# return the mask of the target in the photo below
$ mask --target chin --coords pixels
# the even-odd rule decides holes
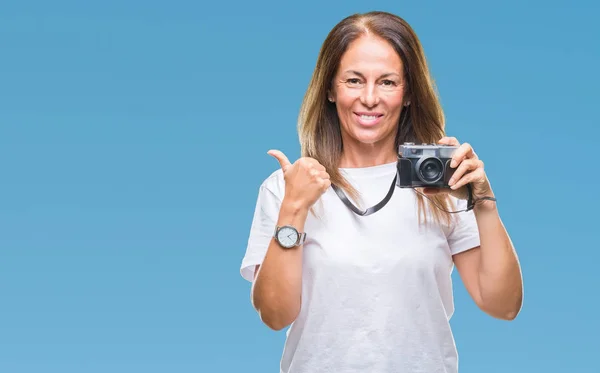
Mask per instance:
[[[370,145],[379,143],[384,140],[388,137],[385,133],[381,133],[371,130],[357,129],[353,134],[352,138],[360,143]]]

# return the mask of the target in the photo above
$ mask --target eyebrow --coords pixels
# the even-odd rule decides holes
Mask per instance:
[[[395,75],[399,77],[401,76],[400,74],[393,72],[389,72],[391,73],[386,73],[380,76],[379,78],[383,78]],[[357,75],[363,78],[364,78],[364,75],[357,71],[353,70],[348,70],[344,72],[347,73],[349,73]]]

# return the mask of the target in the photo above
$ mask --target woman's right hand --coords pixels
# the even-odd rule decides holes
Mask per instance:
[[[324,166],[314,159],[309,157],[302,157],[292,164],[284,154],[278,150],[271,150],[267,153],[277,159],[282,169],[285,182],[285,194],[284,201],[295,207],[309,210],[312,206],[331,185],[330,178]]]

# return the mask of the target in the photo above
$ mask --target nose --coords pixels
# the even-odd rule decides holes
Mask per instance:
[[[379,102],[379,97],[375,87],[374,84],[367,84],[363,90],[361,96],[361,103],[367,107],[372,107],[376,106]]]

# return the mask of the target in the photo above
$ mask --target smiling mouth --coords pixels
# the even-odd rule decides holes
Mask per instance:
[[[370,114],[372,113],[353,113],[357,116],[358,122],[362,125],[373,125],[378,123],[383,116],[383,114],[376,113]]]

